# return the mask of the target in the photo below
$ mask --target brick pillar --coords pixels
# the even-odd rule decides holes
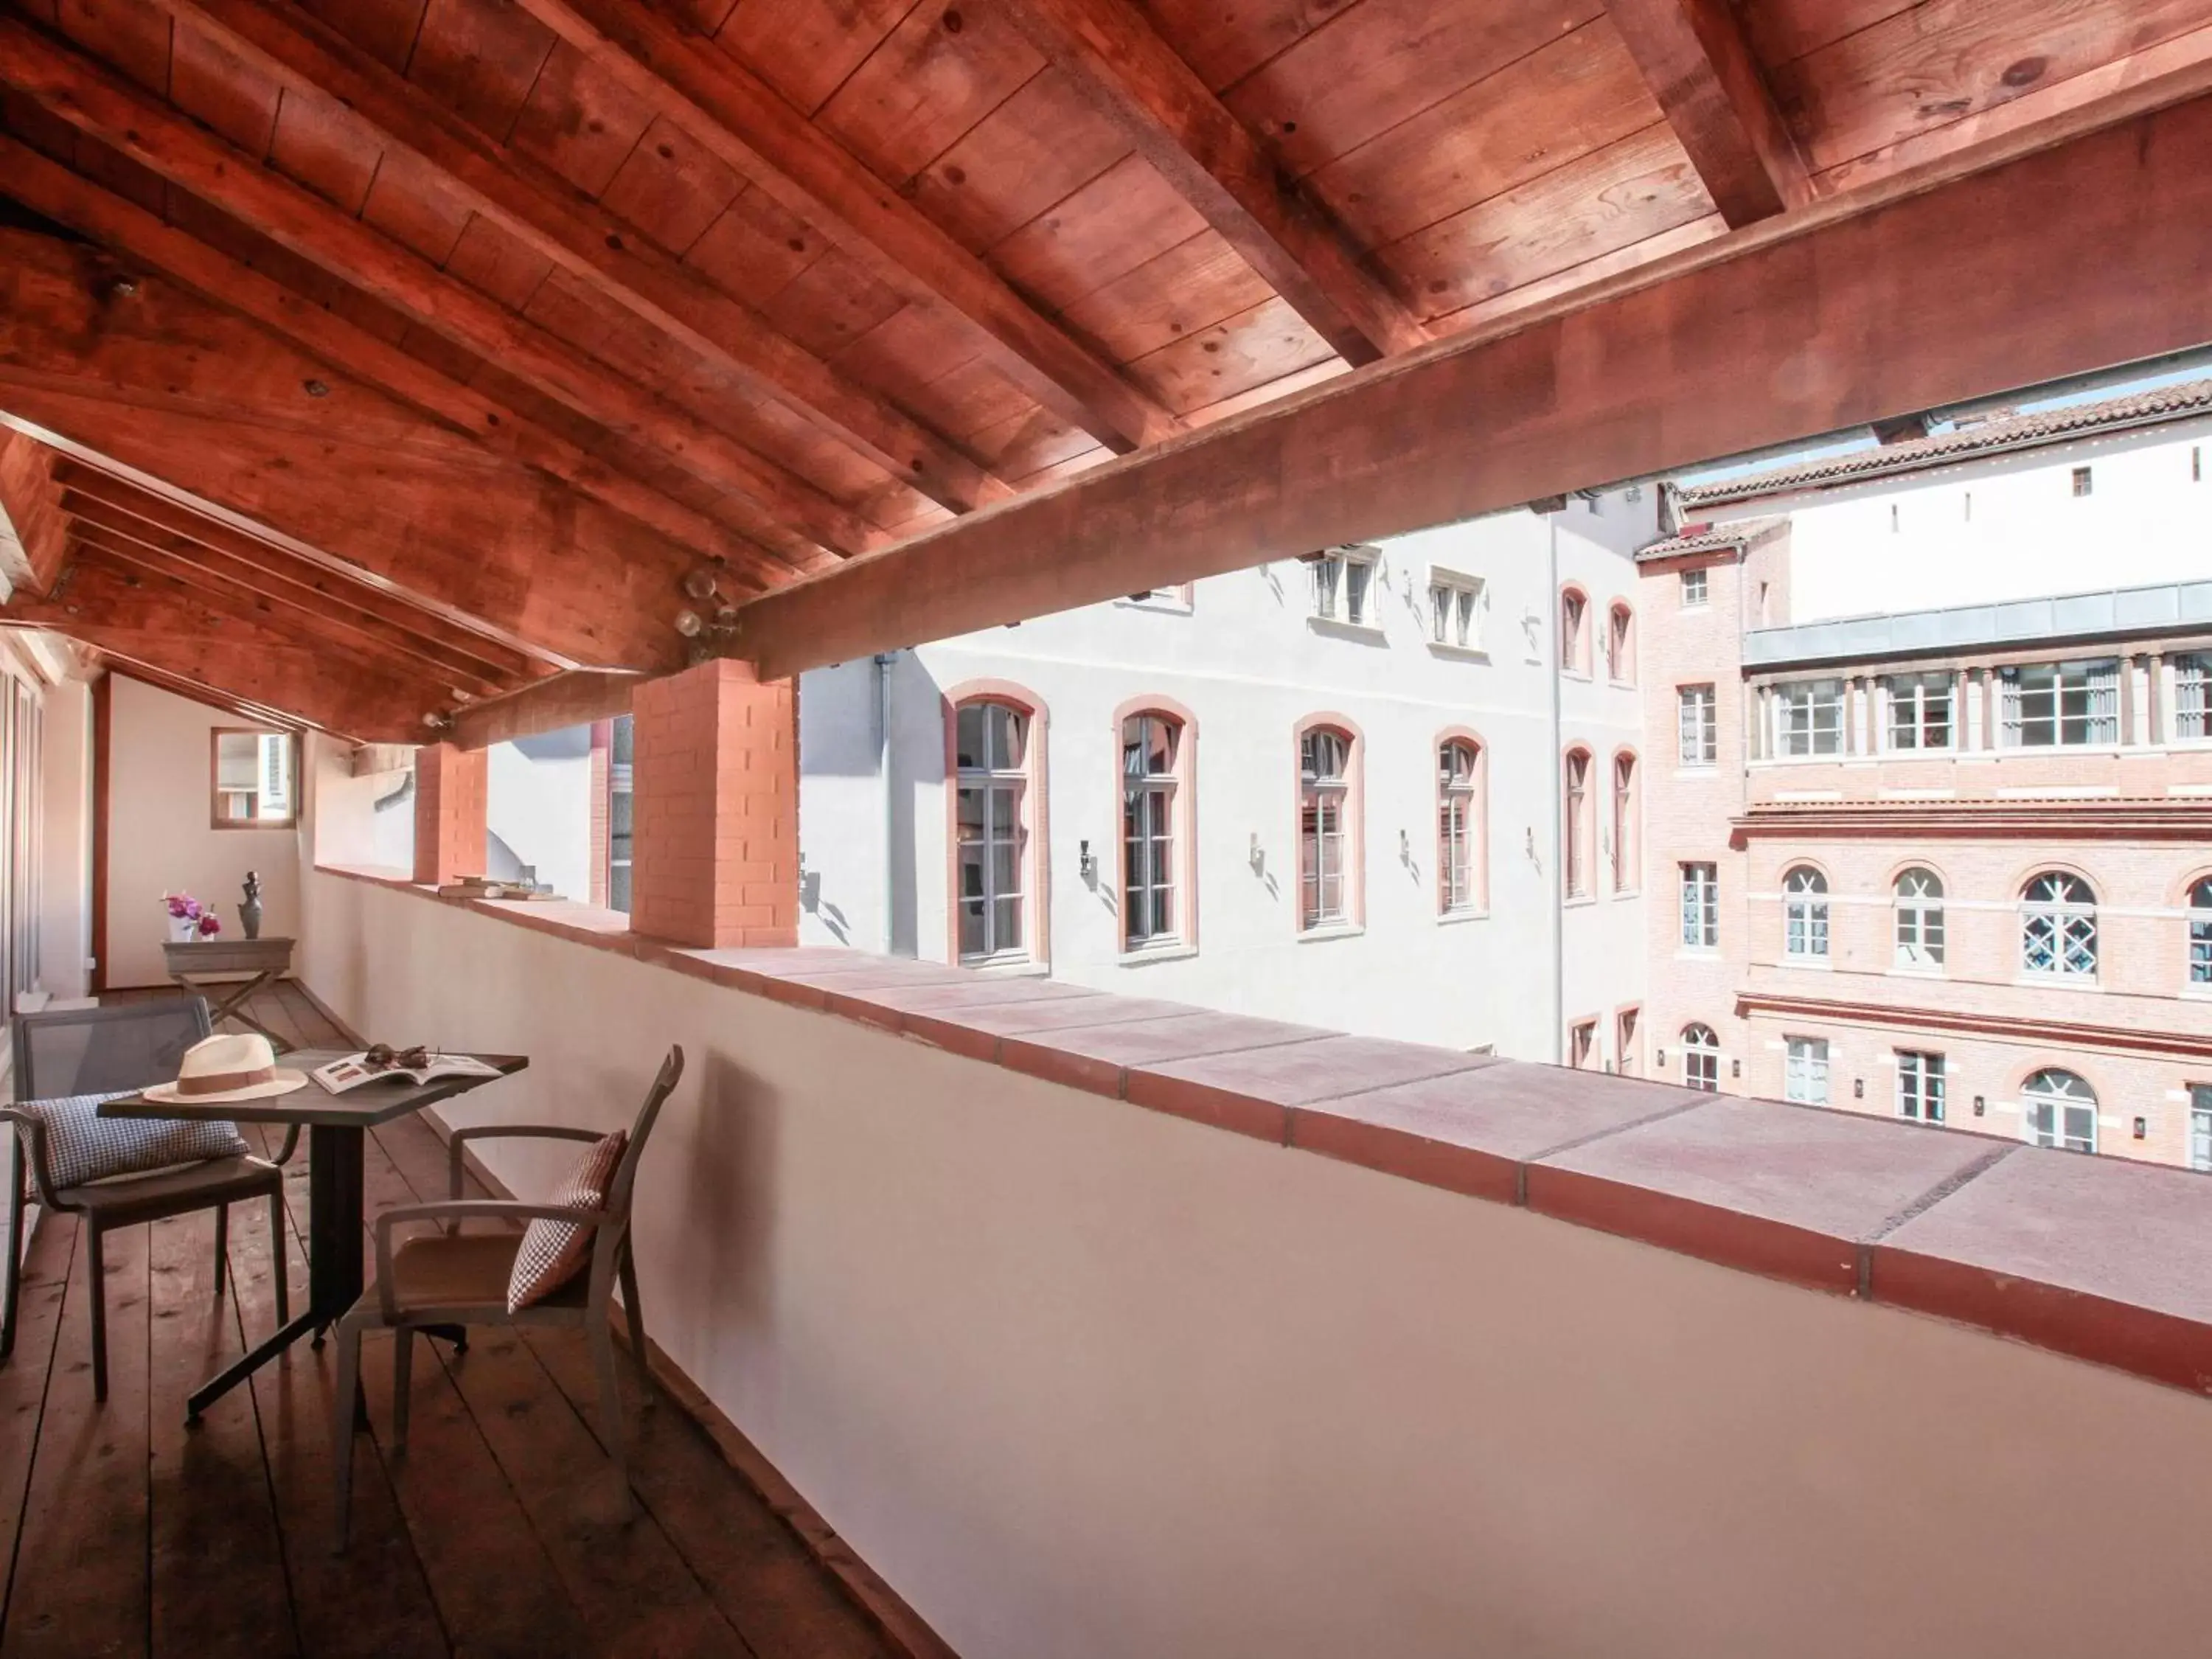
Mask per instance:
[[[418,748],[416,752],[415,844],[414,878],[417,883],[444,884],[466,875],[484,873],[487,847],[488,757],[485,750],[463,751],[449,743]]]
[[[667,678],[641,683],[634,694],[634,814],[632,924],[635,932],[695,948],[795,945],[799,881],[796,696],[792,680],[762,684],[744,663],[717,659]]]

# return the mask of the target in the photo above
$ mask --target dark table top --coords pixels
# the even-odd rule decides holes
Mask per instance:
[[[240,1101],[152,1101],[135,1095],[103,1103],[97,1109],[99,1116],[304,1124],[310,1127],[368,1127],[398,1118],[496,1079],[471,1077],[441,1079],[418,1087],[401,1081],[364,1084],[341,1095],[331,1095],[311,1079],[303,1087],[285,1094]],[[281,1066],[306,1073],[356,1051],[335,1049],[291,1050],[279,1058]],[[472,1056],[496,1067],[503,1077],[527,1067],[525,1056],[479,1054]]]

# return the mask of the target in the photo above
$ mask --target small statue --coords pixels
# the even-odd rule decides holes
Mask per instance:
[[[249,870],[243,885],[244,898],[240,908],[240,918],[245,938],[249,940],[257,939],[263,915],[260,882],[258,872]]]

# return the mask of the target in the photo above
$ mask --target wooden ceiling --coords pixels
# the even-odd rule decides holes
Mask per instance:
[[[46,626],[356,736],[387,737],[566,668],[669,669],[687,656],[679,612],[806,619],[854,579],[1003,520],[1024,496],[1178,454],[1352,371],[1374,378],[1756,226],[1820,213],[2004,135],[2080,118],[2153,78],[2212,64],[2212,0],[0,0],[0,415],[64,447],[0,447],[0,493],[32,574],[0,621]],[[1218,507],[1284,482],[1222,475]],[[803,581],[807,605],[763,597]]]

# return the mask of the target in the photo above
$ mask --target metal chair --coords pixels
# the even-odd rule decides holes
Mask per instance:
[[[107,1395],[103,1239],[110,1230],[214,1207],[216,1211],[215,1288],[219,1297],[224,1289],[229,1203],[264,1196],[270,1206],[278,1324],[289,1320],[282,1166],[295,1151],[299,1130],[292,1127],[276,1160],[238,1155],[162,1170],[58,1188],[50,1179],[42,1121],[28,1115],[0,1106],[0,1122],[12,1127],[8,1133],[6,1286],[0,1309],[0,1360],[12,1351],[18,1311],[27,1161],[40,1202],[46,1210],[81,1214],[86,1224],[94,1398],[103,1401]],[[19,1102],[128,1091],[174,1079],[185,1050],[211,1033],[207,1004],[198,996],[178,996],[93,1008],[18,1015],[13,1024],[14,1085]]]
[[[497,1137],[597,1142],[605,1131],[554,1126],[494,1125],[455,1131],[449,1146],[449,1200],[394,1207],[376,1216],[376,1280],[338,1325],[337,1373],[332,1423],[337,1473],[337,1545],[345,1548],[349,1521],[353,1435],[361,1423],[357,1401],[361,1334],[372,1327],[394,1330],[392,1431],[394,1451],[404,1450],[408,1427],[413,1335],[426,1328],[483,1326],[579,1326],[587,1333],[598,1372],[607,1450],[619,1480],[625,1516],[633,1505],[623,1449],[623,1419],[611,1334],[611,1290],[619,1275],[634,1358],[643,1373],[647,1352],[641,1307],[630,1247],[632,1202],[636,1169],[662,1105],[683,1076],[683,1049],[672,1046],[635,1120],[601,1209],[582,1210],[514,1200],[462,1198],[465,1143]],[[539,1219],[564,1221],[594,1231],[589,1265],[544,1301],[511,1314],[507,1307],[508,1284],[523,1235],[518,1228],[495,1233],[465,1233],[459,1224],[477,1217],[523,1224]],[[394,1251],[392,1231],[402,1223],[443,1223],[437,1232],[408,1240]]]

